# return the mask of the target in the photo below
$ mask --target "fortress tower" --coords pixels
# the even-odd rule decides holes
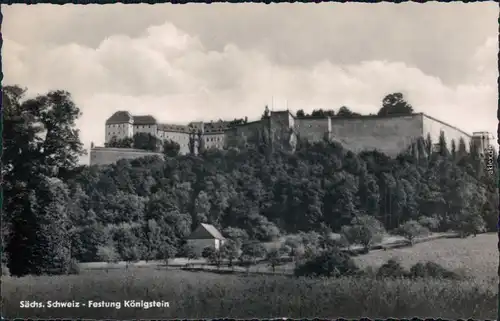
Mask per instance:
[[[474,146],[476,146],[479,150],[480,154],[484,156],[487,150],[493,148],[493,143],[494,139],[493,135],[489,132],[473,132],[471,140]]]

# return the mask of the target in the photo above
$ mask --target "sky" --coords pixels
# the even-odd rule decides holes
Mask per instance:
[[[243,118],[258,119],[267,105],[276,110],[288,108],[292,110],[336,109],[344,105],[361,114],[377,113],[384,95],[401,91],[417,112],[423,112],[470,132],[485,131],[496,133],[498,95],[497,84],[498,24],[499,8],[495,2],[467,3],[432,3],[421,4],[412,3],[392,4],[325,3],[317,4],[255,4],[121,5],[17,5],[2,6],[3,66],[4,84],[26,86],[31,94],[44,93],[50,90],[60,89],[69,91],[83,113],[78,122],[84,146],[103,145],[105,120],[118,110],[127,110],[136,115],[151,114],[162,122],[183,124],[192,121]]]

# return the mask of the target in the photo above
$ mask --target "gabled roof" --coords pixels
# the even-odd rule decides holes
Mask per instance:
[[[191,234],[188,238],[189,239],[214,239],[225,240],[225,239],[222,235],[213,225],[201,223]]]
[[[106,120],[106,124],[114,124],[129,123],[133,123],[133,117],[129,112],[125,111],[116,111],[111,117]]]
[[[150,115],[146,115],[142,116],[133,116],[134,125],[152,125],[157,124],[157,120],[152,116]]]

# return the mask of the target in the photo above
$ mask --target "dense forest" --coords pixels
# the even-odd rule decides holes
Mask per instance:
[[[25,90],[18,87],[4,87],[4,150],[3,155],[4,203],[2,239],[7,248],[2,259],[13,275],[59,273],[73,260],[80,262],[100,261],[105,256],[116,256],[126,261],[162,259],[181,254],[186,237],[199,223],[206,222],[218,227],[228,237],[259,241],[270,241],[282,236],[304,232],[327,230],[346,234],[354,226],[362,226],[358,236],[362,234],[366,225],[380,224],[383,229],[401,234],[401,226],[423,226],[432,231],[458,230],[465,236],[496,230],[498,196],[496,186],[496,162],[487,165],[476,148],[459,141],[448,146],[443,133],[437,143],[423,137],[397,158],[390,158],[376,151],[368,151],[358,154],[345,150],[340,145],[326,141],[312,144],[302,141],[295,153],[266,148],[263,141],[245,149],[207,150],[198,155],[177,155],[170,153],[163,159],[155,156],[132,160],[122,160],[111,166],[101,167],[78,166],[78,157],[84,153],[75,122],[80,112],[67,92],[56,91],[31,99],[24,99]],[[380,114],[389,114],[393,103],[395,112],[401,112],[402,96],[400,100],[384,99]]]

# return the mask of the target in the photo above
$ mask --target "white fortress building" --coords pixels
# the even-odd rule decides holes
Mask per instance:
[[[196,153],[199,144],[203,144],[204,149],[221,149],[229,147],[241,147],[249,145],[265,136],[275,146],[286,146],[293,149],[299,140],[315,142],[325,139],[341,143],[344,147],[355,152],[366,150],[378,150],[390,156],[395,156],[407,148],[419,138],[426,138],[429,134],[433,142],[437,143],[441,132],[445,133],[450,148],[452,139],[457,145],[462,138],[468,147],[472,141],[483,152],[492,147],[493,137],[489,132],[474,132],[472,135],[456,127],[422,113],[408,115],[332,117],[298,117],[285,110],[269,112],[269,117],[249,122],[241,121],[192,122],[186,125],[160,123],[151,115],[134,116],[127,111],[117,111],[105,122],[105,142],[108,143],[114,139],[119,140],[132,137],[138,133],[150,134],[162,140],[170,140],[180,145],[180,154]],[[163,154],[128,148],[96,147],[92,145],[90,155],[90,165],[104,165],[114,163],[120,159],[132,159],[149,155],[159,155]],[[196,147],[191,146],[195,140]]]

